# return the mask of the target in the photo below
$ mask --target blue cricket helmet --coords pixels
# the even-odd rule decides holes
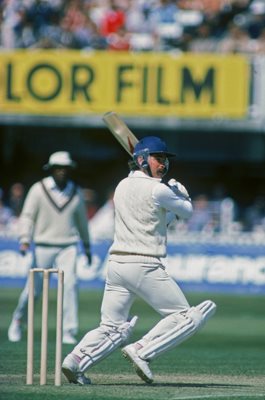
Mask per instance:
[[[135,159],[139,154],[140,155],[144,152],[146,152],[150,154],[160,154],[158,153],[164,154],[168,157],[173,157],[176,155],[175,154],[168,151],[166,143],[161,139],[159,137],[153,136],[147,136],[143,138],[136,144],[133,155]]]

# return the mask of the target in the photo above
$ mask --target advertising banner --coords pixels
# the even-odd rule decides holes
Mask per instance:
[[[181,244],[171,244],[168,248],[168,256],[165,262],[168,273],[182,288],[188,291],[207,291],[211,292],[255,294],[265,293],[265,245],[228,244],[224,245],[208,243],[183,243]],[[18,243],[14,240],[0,240],[0,286],[20,287],[24,285],[32,260],[32,254],[30,253],[23,257],[18,252]],[[87,266],[85,256],[80,253],[78,260],[78,275],[80,288],[103,288],[106,275],[106,265],[110,241],[101,241],[92,246],[93,262],[91,266]]]
[[[82,52],[71,50],[18,50],[14,52],[0,52],[0,114],[63,116],[99,114],[112,110],[128,115],[145,116],[165,116],[207,118],[245,118],[248,112],[250,67],[246,57],[239,55],[193,54],[145,53]]]

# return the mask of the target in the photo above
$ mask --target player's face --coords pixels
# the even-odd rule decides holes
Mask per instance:
[[[167,173],[168,167],[168,159],[166,155],[164,154],[153,154],[149,156],[148,161],[152,175],[155,178],[160,178],[160,179]]]
[[[53,168],[52,174],[55,181],[57,185],[60,189],[64,189],[67,183],[69,176],[69,168],[61,166],[57,166]]]

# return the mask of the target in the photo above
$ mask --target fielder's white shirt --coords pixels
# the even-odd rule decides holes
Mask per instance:
[[[53,177],[50,176],[45,179],[45,186],[48,191],[49,191],[51,196],[54,200],[56,204],[61,207],[62,206],[67,202],[72,194],[74,186],[72,181],[68,181],[66,187],[62,190],[59,189],[55,182]]]
[[[53,178],[47,177],[33,185],[28,192],[19,221],[19,235],[21,243],[29,243],[33,239],[36,244],[55,245],[68,245],[76,243],[81,239],[85,245],[89,245],[89,237],[88,224],[85,205],[81,189],[77,187],[70,181],[66,188],[62,192],[54,187]]]

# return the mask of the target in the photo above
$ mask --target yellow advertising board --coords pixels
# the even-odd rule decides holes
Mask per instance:
[[[249,67],[247,59],[239,55],[189,54],[174,55],[167,53],[133,53],[107,52],[83,52],[68,50],[20,50],[13,52],[0,52],[0,114],[20,114],[62,116],[100,114],[110,110],[129,115],[207,118],[217,117],[232,118],[241,118],[247,115],[249,92]]]

